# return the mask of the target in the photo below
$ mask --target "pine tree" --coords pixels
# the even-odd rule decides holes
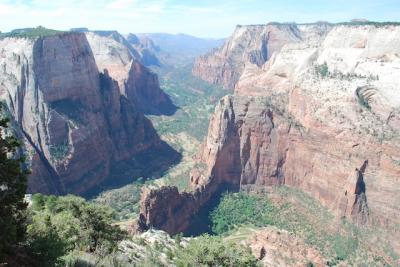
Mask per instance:
[[[17,156],[16,150],[20,145],[16,138],[12,136],[6,136],[5,130],[8,126],[9,119],[3,117],[0,121],[0,264],[5,253],[9,252],[15,244],[23,240],[25,233],[25,216],[26,204],[24,201],[24,196],[26,192],[27,184],[27,172],[21,168],[24,161],[23,157]],[[0,105],[0,111],[3,110],[3,105]]]

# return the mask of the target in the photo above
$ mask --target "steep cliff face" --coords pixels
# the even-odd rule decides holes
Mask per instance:
[[[397,92],[400,82],[398,78],[400,59],[399,55],[400,27],[391,25],[383,26],[351,26],[337,25],[323,36],[308,29],[308,38],[285,45],[263,65],[259,67],[255,64],[246,66],[236,87],[235,96],[224,97],[216,108],[210,123],[208,136],[200,157],[205,168],[192,171],[191,182],[198,195],[211,196],[225,183],[237,188],[252,185],[260,186],[283,184],[299,188],[311,194],[339,217],[346,217],[360,224],[372,222],[387,226],[394,226],[400,223],[399,199],[400,155],[399,118],[400,98]]]
[[[140,54],[141,60],[142,63],[146,66],[155,66],[160,67],[162,64],[157,56],[161,51],[160,47],[154,44],[154,43],[150,38],[146,37],[145,36],[139,39],[139,37],[134,34],[131,33],[126,36],[126,40],[128,41],[130,45],[134,47],[136,51]]]
[[[310,35],[316,35],[323,36],[329,30],[330,26],[326,24],[304,25],[271,23],[266,25],[252,25],[246,26],[238,25],[232,35],[225,43],[222,47],[203,56],[200,56],[196,61],[193,68],[193,74],[198,77],[213,84],[217,84],[221,85],[226,89],[234,89],[235,85],[239,79],[246,65],[255,65],[259,67],[269,60],[274,53],[279,51],[285,44],[299,42],[310,37]]]
[[[0,91],[1,99],[6,102],[10,113],[15,121],[16,131],[24,140],[31,164],[32,173],[29,178],[29,192],[59,193],[70,193],[83,194],[106,180],[110,173],[112,162],[128,160],[138,153],[163,146],[151,124],[137,109],[133,101],[121,93],[119,83],[113,79],[107,71],[100,73],[98,69],[102,62],[97,63],[91,48],[96,43],[89,43],[84,33],[65,33],[51,36],[35,38],[5,38],[0,40],[0,63],[2,75],[0,75]]]
[[[171,115],[176,111],[176,107],[172,103],[170,99],[160,88],[157,75],[140,63],[146,60],[143,53],[137,52],[124,37],[115,32],[105,32],[97,31],[95,32],[86,32],[86,36],[91,47],[97,64],[100,71],[107,70],[110,76],[117,81],[122,95],[126,96],[129,100],[133,102],[138,109],[146,114],[162,114]]]

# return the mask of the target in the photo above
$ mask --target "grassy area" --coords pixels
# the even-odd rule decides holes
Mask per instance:
[[[299,190],[282,186],[273,189],[269,194],[261,193],[228,193],[222,198],[221,202],[211,214],[211,218],[213,223],[212,228],[216,233],[225,235],[229,239],[242,240],[253,234],[255,230],[267,226],[273,226],[294,234],[307,244],[317,249],[327,260],[328,266],[389,266],[397,261],[398,255],[394,252],[388,233],[375,227],[361,227],[353,224],[346,220],[338,220],[316,200]]]

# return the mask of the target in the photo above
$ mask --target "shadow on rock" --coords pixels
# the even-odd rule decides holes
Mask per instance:
[[[83,196],[87,198],[91,198],[97,195],[103,191],[121,187],[136,181],[140,178],[143,180],[148,180],[157,178],[163,176],[168,169],[180,162],[182,158],[182,154],[178,152],[165,142],[161,141],[159,144],[152,147],[147,150],[135,155],[134,157],[129,160],[111,163],[110,174],[104,182],[98,186],[86,192]]]

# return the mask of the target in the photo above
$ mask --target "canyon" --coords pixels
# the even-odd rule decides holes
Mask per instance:
[[[138,228],[145,229],[153,227],[164,230],[171,234],[188,232],[195,216],[224,191],[284,185],[300,189],[315,198],[339,218],[345,218],[359,225],[366,225],[393,229],[395,237],[399,235],[398,226],[400,222],[399,198],[400,156],[399,150],[400,110],[400,99],[398,95],[400,58],[400,26],[393,24],[378,24],[348,23],[284,24],[273,23],[265,25],[238,26],[233,34],[221,48],[199,58],[194,64],[193,73],[209,82],[221,85],[235,94],[223,97],[217,105],[210,121],[208,135],[197,156],[198,166],[191,171],[190,180],[191,190],[180,193],[175,187],[148,188],[143,191]],[[400,245],[396,240],[394,246],[395,251],[399,251]]]
[[[72,31],[27,37],[23,36],[5,36],[0,39],[0,93],[2,101],[6,103],[7,111],[11,118],[14,132],[23,142],[27,157],[27,163],[31,171],[28,181],[28,192],[37,192],[57,194],[85,194],[109,181],[117,184],[119,179],[130,179],[134,176],[138,177],[147,167],[142,168],[138,174],[135,157],[156,153],[160,156],[155,160],[164,163],[166,168],[181,156],[159,138],[151,123],[143,114],[154,114],[173,113],[176,108],[159,86],[157,75],[142,65],[140,57],[121,35],[116,32],[82,32]],[[118,179],[111,175],[116,171],[121,172]]]
[[[31,29],[24,29],[9,35],[0,34],[0,99],[5,105],[4,115],[11,118],[11,132],[24,142],[20,152],[27,155],[26,165],[31,171],[28,180],[28,192],[62,195],[72,193],[90,198],[99,195],[89,201],[116,209],[118,215],[113,222],[129,232],[133,239],[119,243],[120,256],[133,263],[148,258],[147,249],[154,249],[165,264],[171,264],[179,235],[194,236],[212,232],[210,215],[227,195],[239,192],[267,199],[279,220],[263,225],[239,225],[219,237],[247,246],[264,266],[307,264],[311,262],[321,266],[337,262],[338,266],[376,262],[397,265],[400,252],[400,188],[400,98],[398,94],[400,61],[400,26],[395,23],[352,22],[335,24],[319,22],[310,24],[272,23],[261,25],[238,25],[229,39],[223,40],[200,39],[184,35],[154,34],[121,34],[116,31],[93,31],[80,27],[66,32]],[[191,241],[191,237],[185,237],[183,244]],[[159,248],[165,238],[165,249]]]

